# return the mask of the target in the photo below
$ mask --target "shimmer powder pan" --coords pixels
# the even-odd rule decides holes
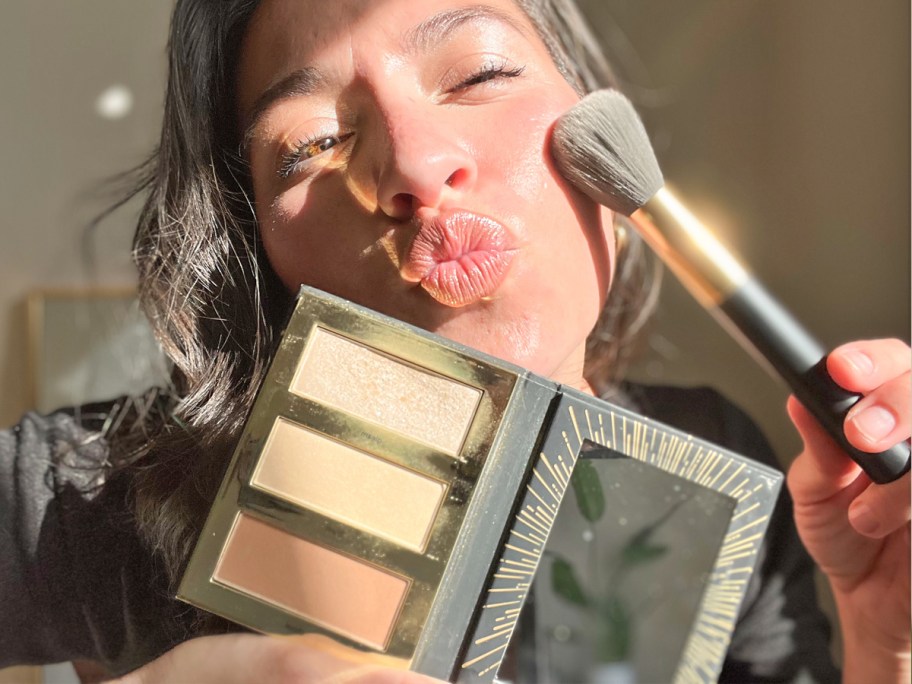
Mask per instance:
[[[747,523],[755,533],[735,560],[721,552],[707,595],[716,584],[729,593],[731,578],[749,576],[781,477],[764,467],[662,425],[483,354],[306,286],[298,299],[179,587],[178,598],[257,631],[276,634],[321,633],[391,663],[449,681],[491,682],[498,673],[576,463],[587,445],[597,444],[733,498],[730,532]],[[708,598],[701,605],[686,652],[694,655],[678,671],[717,673],[731,629],[719,627],[744,591],[737,588],[722,608]]]

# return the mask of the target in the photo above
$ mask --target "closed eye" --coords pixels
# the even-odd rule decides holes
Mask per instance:
[[[524,67],[520,66],[514,67],[510,67],[504,62],[497,62],[495,63],[488,63],[459,83],[454,87],[450,89],[449,93],[456,93],[474,86],[497,79],[515,78],[522,75],[524,71]]]

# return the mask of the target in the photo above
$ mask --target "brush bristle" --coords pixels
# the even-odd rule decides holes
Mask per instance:
[[[617,91],[601,90],[589,94],[564,114],[556,123],[551,145],[560,172],[575,186],[595,201],[615,211],[628,216],[641,207],[664,185],[663,177],[645,129],[631,103]]]

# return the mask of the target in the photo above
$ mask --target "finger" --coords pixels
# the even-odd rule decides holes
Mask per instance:
[[[289,669],[299,672],[303,678],[299,681],[323,684],[440,684],[440,680],[407,670],[408,661],[379,653],[360,651],[344,645],[324,635],[312,634],[282,636],[281,641],[293,648],[288,653]]]
[[[193,681],[202,684],[241,684],[245,682],[257,681],[264,671],[263,667],[271,664],[275,653],[270,647],[272,640],[262,636],[246,634],[223,635],[200,637],[181,643],[155,660],[115,681],[118,684],[153,684],[166,681]]]
[[[910,474],[906,473],[902,478],[891,483],[868,488],[853,501],[848,512],[850,523],[859,533],[872,538],[879,539],[909,525],[910,519],[910,492]]]
[[[381,664],[368,663],[372,656],[340,645],[330,646],[326,637],[310,641],[305,637],[298,642],[288,639],[249,634],[231,634],[196,638],[180,644],[149,664],[117,680],[117,684],[157,684],[161,682],[193,682],[197,684],[245,684],[262,681],[295,684],[302,682],[328,684],[441,684],[436,680],[404,669],[404,660],[380,657]],[[395,663],[400,669],[390,668]]]
[[[862,488],[869,482],[859,466],[847,456],[839,446],[823,429],[816,420],[795,397],[791,395],[787,403],[787,410],[792,421],[798,430],[805,447],[802,453],[791,465],[788,475],[788,486],[796,503],[811,504],[826,500],[839,493],[857,481],[862,479]]]
[[[875,453],[885,450],[910,437],[910,405],[912,405],[912,373],[907,372],[882,384],[859,401],[848,412],[844,425],[844,432],[849,442],[860,450]]]
[[[301,680],[303,682],[312,682],[322,684],[440,684],[440,680],[433,679],[416,673],[404,670],[393,670],[379,666],[361,665],[351,668],[347,667],[326,678],[318,680],[309,679]]]
[[[886,382],[909,371],[912,360],[912,352],[907,344],[897,339],[883,339],[851,342],[836,348],[827,356],[827,370],[835,382],[846,389],[860,393],[867,393]]]

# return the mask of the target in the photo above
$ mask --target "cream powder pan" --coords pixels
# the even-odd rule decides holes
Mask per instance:
[[[308,508],[409,548],[422,551],[446,491],[446,484],[348,446],[280,417],[273,426],[252,479],[253,486],[303,507]]]

